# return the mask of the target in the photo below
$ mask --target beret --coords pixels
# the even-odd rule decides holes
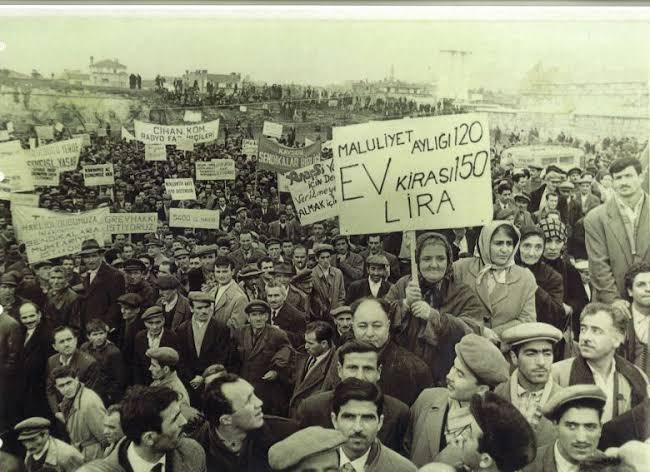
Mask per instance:
[[[248,264],[241,268],[238,274],[238,278],[241,280],[255,277],[260,276],[261,272],[255,264]]]
[[[14,286],[15,288],[18,284],[15,272],[9,272],[4,274],[3,274],[0,279],[0,285]]]
[[[261,312],[270,313],[271,309],[267,302],[260,300],[253,300],[247,304],[244,311],[248,314],[255,312]]]
[[[283,263],[279,263],[276,265],[274,265],[274,268],[273,273],[276,274],[293,275],[293,270],[289,264]]]
[[[138,308],[142,305],[143,301],[142,297],[138,294],[134,293],[126,293],[117,298],[118,303],[127,305],[134,308]]]
[[[267,248],[268,247],[274,244],[280,245],[281,243],[279,239],[274,238],[270,238],[266,243]]]
[[[179,361],[179,356],[178,352],[174,349],[169,347],[157,347],[159,348],[148,349],[145,354],[148,357],[156,360],[160,363],[167,365],[175,366]]]
[[[138,259],[129,259],[124,262],[124,268],[125,272],[132,271],[140,271],[144,272],[146,271],[146,267],[144,263],[140,260]]]
[[[296,275],[289,281],[293,284],[297,284],[304,283],[308,282],[312,280],[312,271],[309,269],[299,274]]]
[[[546,340],[555,343],[562,339],[562,332],[555,327],[549,324],[541,322],[528,322],[516,325],[503,331],[501,337],[502,341],[512,346],[515,346],[524,343],[533,341]]]
[[[217,245],[210,244],[212,245],[207,245],[196,247],[193,252],[196,256],[200,256],[214,253],[215,255],[217,251]]]
[[[542,413],[547,417],[553,417],[562,406],[572,401],[586,399],[600,401],[604,407],[607,398],[604,392],[599,387],[594,384],[576,384],[559,390],[553,395],[542,408]]]
[[[159,274],[158,279],[157,277],[156,284],[159,289],[164,290],[176,289],[180,286],[180,282],[175,276],[167,274]]]
[[[159,305],[156,305],[152,306],[147,309],[142,313],[141,318],[143,321],[154,318],[160,317],[164,317],[164,313],[163,312],[162,307],[158,306]]]
[[[211,304],[214,303],[214,300],[210,294],[205,292],[197,291],[193,291],[188,294],[188,299],[193,302],[203,302]]]
[[[310,426],[294,433],[283,440],[276,443],[269,449],[268,456],[269,464],[273,470],[285,470],[298,465],[301,461],[317,454],[334,450],[345,443],[348,439],[340,432],[333,429],[328,429],[318,426]]]
[[[315,247],[314,248],[314,254],[318,255],[323,252],[325,252],[334,253],[334,249],[332,245],[328,244],[320,244]]]
[[[37,435],[43,431],[49,431],[51,424],[50,420],[42,417],[30,417],[15,425],[14,431],[18,433],[18,439],[20,440],[29,439]]]
[[[379,265],[388,266],[389,262],[387,258],[382,254],[372,254],[367,257],[366,262],[367,265]]]
[[[342,306],[330,311],[330,315],[334,318],[338,317],[339,315],[346,314],[353,314],[353,312],[350,306]]]
[[[495,386],[508,380],[509,376],[509,365],[498,348],[490,341],[486,338],[473,333],[465,335],[455,347],[456,353],[468,368],[478,379],[479,383],[490,386]]]

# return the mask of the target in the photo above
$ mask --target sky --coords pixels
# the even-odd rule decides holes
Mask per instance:
[[[25,14],[13,17],[0,11],[0,67],[27,73],[34,69],[47,76],[71,69],[87,70],[90,56],[98,60],[117,57],[131,71],[149,79],[157,74],[178,76],[188,69],[207,69],[212,73],[240,72],[258,81],[323,85],[353,80],[379,80],[387,77],[394,65],[396,78],[411,82],[432,82],[441,74],[448,73],[438,51],[443,49],[468,50],[467,67],[470,87],[497,90],[516,90],[527,72],[537,63],[557,67],[568,81],[614,81],[647,80],[650,37],[648,16],[642,21],[436,21],[435,15],[425,20],[358,20],[354,14],[342,15],[347,19],[318,20],[277,15],[271,18],[258,14],[256,18],[226,17],[213,12],[184,18],[177,12],[155,15],[140,11],[120,17],[84,12],[75,16],[63,14],[44,16]]]

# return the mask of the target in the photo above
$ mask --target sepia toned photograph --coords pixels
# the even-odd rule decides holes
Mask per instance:
[[[650,5],[328,4],[0,4],[0,472],[644,472],[650,468]]]

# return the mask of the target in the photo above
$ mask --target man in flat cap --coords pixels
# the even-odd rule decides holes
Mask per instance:
[[[327,472],[338,471],[339,459],[337,449],[347,441],[346,437],[338,431],[318,426],[310,426],[295,433],[283,440],[273,445],[269,450],[269,466],[275,471],[298,472]]]
[[[334,253],[334,248],[328,244],[316,244],[314,247],[314,252],[317,258],[317,264],[312,273],[313,290],[310,296],[315,303],[312,302],[312,317],[319,320],[328,320],[329,312],[333,309],[345,304],[345,288],[343,275],[340,269],[332,266],[331,261],[331,257]]]
[[[417,470],[416,466],[408,460],[386,446],[377,439],[377,435],[384,421],[384,396],[380,389],[373,383],[355,378],[348,378],[340,383],[334,391],[331,412],[331,420],[335,429],[343,433],[349,439],[339,449],[339,470],[347,472],[365,471],[370,472],[390,471],[401,472],[413,472]]]
[[[79,296],[70,286],[65,271],[62,266],[55,266],[50,269],[48,281],[50,289],[47,294],[47,301],[44,307],[44,312],[48,314],[54,319],[54,323],[50,323],[51,327],[62,325],[72,326],[83,333],[83,329],[80,310]]]
[[[331,240],[336,253],[332,255],[331,260],[333,267],[340,269],[343,275],[344,284],[347,288],[351,283],[362,279],[364,275],[364,258],[358,254],[350,251],[350,243],[347,236],[342,235],[338,235]]]
[[[354,335],[352,329],[353,311],[351,307],[346,305],[343,305],[331,311],[330,314],[334,322],[335,328],[333,341],[335,346],[339,347],[348,341],[354,339]]]
[[[271,308],[264,300],[253,300],[246,305],[245,310],[248,317],[248,325],[238,328],[235,334],[240,367],[240,375],[254,386],[257,395],[264,401],[265,409],[268,413],[283,416],[287,415],[289,392],[290,387],[288,383],[291,354],[292,349],[287,334],[276,326],[270,326],[269,321]]]
[[[399,259],[393,254],[384,250],[384,235],[380,234],[369,234],[367,237],[367,249],[358,254],[367,262],[368,255],[382,255],[388,259],[389,265],[389,269],[387,275],[388,282],[395,283],[401,276]],[[364,273],[369,273],[367,265],[364,268]]]
[[[58,472],[75,472],[84,462],[84,457],[77,449],[61,440],[50,436],[51,421],[42,417],[30,417],[14,426],[14,431],[18,434],[18,439],[23,445],[26,451],[25,464],[27,472],[36,472],[40,470],[50,470]]]
[[[306,315],[295,307],[291,305],[286,301],[287,295],[287,288],[274,278],[266,286],[265,291],[266,299],[271,309],[271,314],[270,321],[271,325],[277,326],[286,332],[294,348],[299,349],[303,344],[306,325]]]
[[[0,278],[0,303],[3,307],[3,311],[15,320],[18,321],[19,317],[19,309],[22,303],[26,301],[25,299],[17,295],[16,292],[18,285],[20,275],[12,270],[3,274]]]
[[[411,459],[416,465],[421,466],[435,460],[438,453],[449,446],[454,446],[466,440],[471,432],[472,415],[469,410],[469,404],[473,395],[493,390],[496,386],[508,380],[509,374],[509,365],[497,347],[486,338],[473,334],[468,334],[455,346],[456,356],[453,366],[447,376],[447,388],[434,388],[423,390],[411,408],[411,421],[406,437],[406,445]]]
[[[150,283],[145,279],[146,273],[146,266],[140,259],[131,259],[124,262],[124,270],[126,283],[125,292],[128,293],[136,293],[142,298],[144,307],[147,308],[155,304],[157,297],[156,291]]]
[[[235,268],[232,257],[220,257],[216,258],[214,266],[214,277],[217,285],[208,292],[214,300],[214,317],[221,325],[229,327],[233,333],[239,328],[245,325],[247,316],[244,310],[248,301],[246,294],[233,279]]]
[[[162,252],[164,245],[162,241],[158,239],[152,238],[146,244],[147,252],[153,259],[153,266],[159,266],[164,261],[170,260]]]
[[[517,407],[529,422],[535,431],[538,448],[555,440],[555,431],[553,426],[541,413],[543,407],[552,395],[561,389],[553,380],[551,373],[554,346],[562,337],[562,332],[550,324],[538,322],[531,322],[518,325],[503,331],[501,339],[510,349],[510,359],[516,368],[508,381],[498,386],[494,392],[512,403]]]
[[[285,262],[282,252],[282,244],[280,240],[276,238],[270,238],[266,243],[266,249],[269,257],[270,257],[274,264]]]
[[[515,205],[518,211],[518,216],[521,222],[521,226],[534,225],[534,221],[532,216],[528,209],[530,202],[530,197],[525,193],[518,193],[513,196]]]
[[[133,358],[135,338],[138,332],[144,329],[144,324],[140,316],[142,309],[142,300],[140,296],[136,294],[124,294],[118,298],[117,302],[120,308],[122,317],[122,321],[114,334],[115,344],[123,354],[124,358],[129,360]],[[130,378],[131,373],[129,373],[129,384]]]
[[[181,284],[179,280],[176,276],[168,274],[160,274],[156,282],[160,296],[155,304],[162,307],[165,318],[165,327],[173,330],[177,330],[181,323],[190,319],[192,315],[191,307],[188,299],[180,293]]]
[[[605,393],[595,385],[576,384],[560,391],[553,395],[543,409],[544,415],[556,424],[558,436],[556,441],[552,444],[540,447],[537,452],[536,460],[526,468],[526,472],[560,472],[576,470],[580,463],[593,456],[596,452],[602,429],[602,414],[606,399]]]
[[[192,314],[190,319],[183,322],[176,331],[179,344],[179,353],[183,361],[183,367],[179,374],[184,383],[189,386],[190,397],[192,405],[199,406],[205,380],[202,375],[205,369],[211,365],[218,364],[224,365],[229,370],[233,369],[236,355],[235,346],[231,338],[231,332],[228,327],[218,323],[213,316],[213,299],[209,294],[202,292],[190,292],[189,297],[191,305]]]
[[[311,315],[311,299],[310,295],[313,290],[312,271],[308,269],[295,275],[290,279],[287,291],[287,301],[299,310],[304,312],[308,320],[314,319]]]
[[[600,198],[592,192],[593,179],[590,174],[585,174],[574,183],[578,186],[578,193],[576,201],[579,203],[581,216],[585,216],[592,210],[601,204]]]
[[[207,472],[204,450],[194,440],[184,437],[182,430],[186,423],[176,392],[168,388],[137,385],[129,389],[121,403],[120,412],[120,420],[125,437],[106,458],[91,462],[81,467],[78,472],[89,472],[160,471],[169,470],[187,472]]]
[[[191,432],[191,437],[199,442],[207,454],[207,465],[209,470],[223,472],[262,471],[270,469],[268,452],[271,446],[281,441],[297,431],[298,427],[294,421],[274,416],[264,416],[265,405],[259,397],[256,390],[248,381],[234,374],[226,373],[213,379],[207,384],[203,398],[203,410],[205,421]]]
[[[102,256],[103,250],[94,238],[83,242],[80,254],[83,263],[88,270],[82,280],[84,290],[81,299],[81,311],[86,319],[99,318],[106,322],[112,332],[117,328],[121,320],[119,306],[117,302],[118,297],[125,293],[125,279],[122,273],[105,262]]]
[[[193,250],[193,255],[200,257],[201,267],[199,268],[192,268],[188,273],[189,291],[198,291],[213,287],[215,285],[214,274],[215,262],[217,255],[218,247],[215,245],[198,246]]]
[[[178,376],[177,369],[180,360],[179,354],[175,349],[168,347],[159,347],[147,350],[145,354],[150,360],[149,371],[153,380],[150,386],[162,386],[170,388],[178,394],[178,400],[180,404],[190,406],[190,398],[188,392],[183,383]]]
[[[262,271],[258,268],[256,264],[247,264],[240,269],[237,275],[237,280],[239,281],[239,285],[245,293],[249,301],[262,298],[264,284],[261,280]]]
[[[538,211],[546,209],[548,201],[547,195],[550,193],[557,193],[560,184],[565,180],[566,174],[562,169],[554,165],[551,165],[546,168],[544,183],[536,190],[530,193],[531,202],[529,206],[529,211],[533,214]],[[562,221],[566,221],[567,211],[566,199],[562,196],[558,196],[558,200],[557,209],[560,213],[562,217]]]
[[[635,365],[616,353],[624,341],[628,320],[627,315],[615,306],[595,302],[587,305],[580,315],[579,354],[575,357],[560,361],[553,365],[553,378],[562,387],[578,384],[595,384],[603,390],[607,400],[603,409],[602,420],[606,422],[640,404],[647,395],[648,380],[644,373]]]
[[[134,343],[133,368],[133,380],[135,384],[149,385],[152,381],[151,375],[149,370],[150,360],[145,354],[149,349],[161,347],[169,347],[178,351],[178,338],[174,331],[164,328],[164,316],[161,306],[155,305],[143,311],[141,316],[145,329],[137,333]]]
[[[367,277],[353,282],[346,286],[346,303],[350,305],[357,300],[369,296],[377,298],[383,298],[388,292],[393,285],[387,281],[387,277],[389,268],[389,261],[384,255],[378,254],[368,256],[365,262],[365,267],[367,270]]]
[[[189,291],[189,281],[188,276],[190,269],[190,253],[184,248],[178,248],[173,253],[173,259],[176,269],[175,275],[179,281],[182,288],[184,294],[187,294]]]

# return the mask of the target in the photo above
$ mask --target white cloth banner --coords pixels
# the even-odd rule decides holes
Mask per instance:
[[[170,208],[169,221],[169,227],[195,228],[210,229],[219,229],[219,221],[220,215],[218,210],[192,209]]]
[[[126,140],[126,142],[132,142],[135,138],[132,133],[131,133],[124,127],[122,127],[121,130],[121,139]]]
[[[84,184],[86,187],[104,185],[114,185],[114,171],[112,162],[107,164],[100,164],[83,166]]]
[[[267,121],[265,121],[263,127],[262,135],[270,137],[281,138],[282,136],[283,125]]]
[[[191,141],[195,144],[211,142],[217,140],[219,132],[219,120],[189,125],[173,125],[171,126],[147,123],[136,120],[134,121],[135,133],[135,139],[146,144],[171,144],[175,145],[179,140],[186,139]]]
[[[234,180],[236,172],[234,159],[214,159],[210,161],[196,161],[195,165],[196,167],[196,180],[202,181],[209,180]]]
[[[166,191],[171,197],[172,200],[196,200],[196,194],[194,182],[192,178],[175,178],[170,179],[165,179],[164,183]]]
[[[202,120],[202,115],[201,111],[196,111],[186,110],[184,114],[184,116],[183,121],[188,122],[196,123],[197,122],[201,122]]]
[[[167,161],[166,147],[165,145],[149,144],[145,144],[145,161]]]

